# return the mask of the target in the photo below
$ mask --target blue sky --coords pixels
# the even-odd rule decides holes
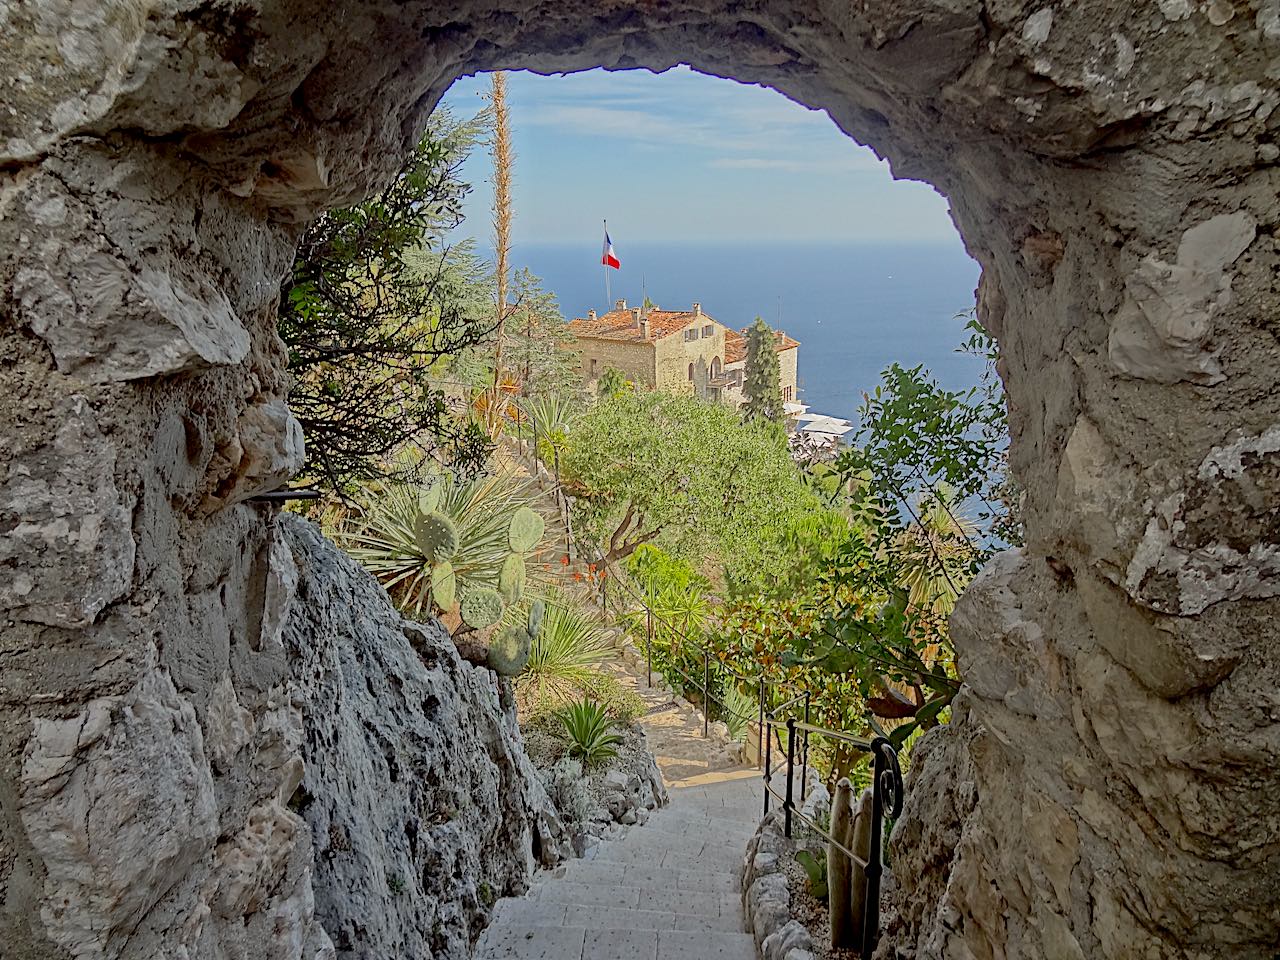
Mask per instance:
[[[843,134],[823,111],[810,111],[774,91],[699,74],[682,67],[663,73],[593,71],[549,78],[522,72],[509,74],[508,95],[515,152],[513,243],[579,243],[599,236],[604,217],[621,255],[628,244],[678,239],[683,242],[940,241],[960,245],[943,198],[925,183],[892,180],[887,165]],[[490,246],[490,157],[481,149],[468,162],[463,175],[474,185],[463,232]],[[460,116],[482,109],[487,76],[459,79],[443,101]]]

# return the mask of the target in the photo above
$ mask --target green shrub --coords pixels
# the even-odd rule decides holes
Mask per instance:
[[[588,612],[564,595],[553,594],[542,601],[534,600],[528,615],[531,632],[535,633],[526,665],[515,685],[522,702],[534,712],[557,709],[593,690],[594,679],[599,677],[598,666],[608,653],[602,625]],[[540,630],[532,630],[540,602],[542,607]],[[513,618],[521,615],[513,611]]]
[[[806,850],[799,850],[795,855],[796,860],[805,871],[808,891],[815,899],[826,900],[828,895],[826,855],[824,851],[813,852]]]
[[[603,706],[589,699],[583,699],[566,707],[557,714],[568,740],[570,756],[578,758],[587,766],[592,766],[617,756],[616,746],[623,739],[613,731],[613,723]]]

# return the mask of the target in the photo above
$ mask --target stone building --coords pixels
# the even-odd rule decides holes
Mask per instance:
[[[657,306],[628,308],[626,300],[618,299],[612,310],[600,315],[591,310],[586,318],[576,318],[567,325],[575,337],[584,379],[592,386],[607,369],[613,366],[638,385],[674,393],[691,393],[739,406],[744,400],[742,391],[745,372],[746,344],[744,333],[731,329],[704,312],[696,301],[688,311],[661,310]],[[780,384],[784,400],[791,401],[797,397],[798,342],[779,331],[775,334],[780,363]]]

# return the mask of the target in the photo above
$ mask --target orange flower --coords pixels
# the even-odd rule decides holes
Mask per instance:
[[[570,562],[569,556],[567,554],[562,556],[560,561],[562,566],[568,566]]]
[[[573,571],[572,577],[575,582],[581,582],[583,578],[582,574],[577,571]]]

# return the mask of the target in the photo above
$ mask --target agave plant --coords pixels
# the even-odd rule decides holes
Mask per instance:
[[[388,486],[363,506],[363,515],[341,539],[348,552],[379,579],[403,611],[413,616],[454,607],[454,602],[485,589],[499,591],[505,606],[523,592],[526,575],[522,557],[538,547],[542,536],[541,522],[530,508],[536,495],[532,483],[507,470],[461,482],[447,476],[436,476],[426,487]],[[489,594],[484,601],[473,601],[471,607],[490,610]],[[519,555],[519,564],[510,559]]]
[[[592,766],[617,755],[616,745],[622,742],[622,737],[613,731],[613,721],[609,718],[605,708],[592,700],[585,698],[568,706],[557,714],[569,743],[569,755],[581,759],[585,766]]]
[[[552,593],[545,600],[545,608],[540,631],[533,639],[528,660],[515,684],[522,703],[545,707],[560,707],[570,700],[596,688],[599,665],[608,652],[602,625],[581,607],[562,594]]]

